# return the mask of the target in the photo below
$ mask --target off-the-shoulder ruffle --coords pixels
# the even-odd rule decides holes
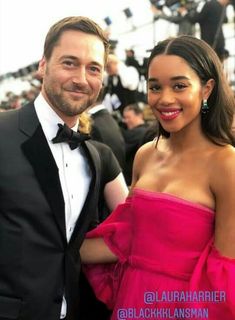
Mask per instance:
[[[226,320],[234,320],[235,318],[235,259],[223,256],[215,247],[213,243],[213,239],[212,239],[205,248],[201,255],[199,260],[195,268],[190,281],[190,290],[195,291],[201,291],[205,292],[208,291],[216,295],[216,299],[214,301],[203,303],[198,303],[196,307],[208,307],[209,313],[209,319],[213,320],[217,320],[221,319]]]
[[[125,266],[125,264],[130,254],[130,250],[132,233],[130,206],[131,205],[130,198],[128,198],[124,204],[120,204],[112,214],[102,223],[95,229],[87,233],[87,238],[103,237],[105,242],[113,253],[118,257],[118,263],[106,264],[85,265],[84,268],[85,273],[98,299],[105,303],[110,309],[113,309],[115,303],[119,285]]]

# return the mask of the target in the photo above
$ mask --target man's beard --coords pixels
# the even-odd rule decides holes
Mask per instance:
[[[83,112],[96,101],[96,97],[92,99],[90,98],[83,100],[74,101],[74,103],[71,103],[65,98],[60,94],[52,93],[52,90],[45,88],[45,91],[49,101],[51,105],[54,109],[59,110],[59,111],[67,116],[75,116],[80,114]]]

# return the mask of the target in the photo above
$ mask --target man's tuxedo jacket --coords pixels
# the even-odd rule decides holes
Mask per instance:
[[[79,254],[79,248],[88,229],[97,222],[97,195],[95,191],[97,187],[99,170],[97,166],[97,160],[94,154],[94,147],[90,141],[83,144],[83,149],[91,168],[93,177],[87,198],[69,243],[66,241],[64,202],[57,167],[37,117],[33,103],[18,110],[5,112],[0,114],[0,319],[41,320],[59,320],[63,294],[65,293],[67,304],[67,320],[80,320],[79,311],[80,292],[79,287],[79,277],[81,266]],[[78,180],[76,187],[80,188]]]

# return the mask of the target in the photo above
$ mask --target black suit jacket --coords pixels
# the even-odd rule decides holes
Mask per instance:
[[[198,22],[200,25],[201,38],[214,48],[217,54],[221,57],[225,52],[225,41],[224,36],[223,29],[222,25],[225,20],[225,7],[220,4],[217,0],[211,0],[213,1],[206,2],[201,11],[199,12],[193,11],[189,13],[188,18],[194,23]]]
[[[122,132],[125,140],[126,154],[126,165],[124,171],[124,173],[125,179],[128,185],[131,185],[132,177],[132,172],[133,164],[136,152],[141,147],[143,138],[148,128],[147,124],[142,124],[130,129],[123,129]]]
[[[111,148],[123,170],[125,166],[125,143],[120,129],[117,123],[107,110],[103,109],[91,114],[92,122],[92,131],[91,133],[92,139],[99,141],[107,145]]]
[[[62,298],[65,291],[68,311],[67,320],[79,320],[79,306],[81,290],[79,280],[79,276],[81,267],[79,253],[79,248],[88,229],[97,222],[97,194],[94,190],[97,182],[97,171],[96,162],[94,158],[93,147],[89,142],[83,144],[83,149],[89,162],[92,172],[92,179],[88,195],[72,236],[70,242],[66,242],[64,202],[57,167],[37,117],[33,103],[18,110],[1,113],[0,118],[0,319],[41,320],[59,320]]]

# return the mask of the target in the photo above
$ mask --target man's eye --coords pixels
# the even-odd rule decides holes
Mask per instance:
[[[74,62],[69,60],[65,60],[64,62],[63,60],[63,64],[67,66],[74,66]]]
[[[100,73],[101,71],[99,67],[95,66],[91,66],[90,69],[93,73],[94,72]]]

